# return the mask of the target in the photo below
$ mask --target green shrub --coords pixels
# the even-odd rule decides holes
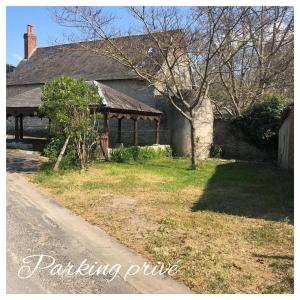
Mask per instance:
[[[45,156],[48,157],[50,162],[55,162],[59,154],[61,148],[63,144],[59,138],[51,138],[50,142],[49,142],[43,150]]]
[[[50,165],[54,165],[63,145],[65,138],[64,136],[56,136],[58,137],[53,137],[43,150],[45,156],[49,158],[49,161]],[[63,169],[70,169],[78,167],[79,165],[77,157],[76,149],[73,141],[70,141],[67,147],[64,155],[62,159],[60,168]]]
[[[172,151],[170,147],[164,148],[160,148],[156,149],[148,147],[144,147],[132,146],[133,147],[121,148],[113,149],[110,156],[111,160],[112,161],[121,163],[128,162],[137,161],[141,161],[158,158],[171,156]]]
[[[222,156],[223,151],[221,146],[216,144],[212,144],[210,149],[210,153],[211,157],[219,158],[223,157]]]
[[[89,163],[93,161],[95,157],[96,147],[99,137],[99,131],[101,128],[101,113],[91,113],[90,106],[96,104],[101,104],[101,99],[98,92],[98,87],[94,84],[90,85],[83,78],[77,79],[67,76],[52,79],[43,86],[41,103],[39,110],[52,120],[49,127],[50,133],[53,138],[45,150],[46,155],[53,161],[57,158],[64,141],[68,138],[69,143],[67,146],[68,152],[64,158],[64,162],[72,167],[72,165],[77,166],[80,162],[81,169],[85,169]]]
[[[264,101],[265,102],[258,103],[252,107],[244,111],[241,117],[238,117],[232,120],[232,124],[236,127],[242,130],[244,134],[246,139],[252,142],[258,146],[267,147],[276,147],[278,138],[278,133],[281,117],[283,111],[287,105],[287,101],[284,100],[277,97],[273,97]]]

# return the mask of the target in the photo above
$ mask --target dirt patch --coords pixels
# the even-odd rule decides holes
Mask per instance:
[[[131,207],[136,203],[136,199],[130,197],[122,196],[116,196],[118,197],[113,197],[110,201],[110,205],[111,207],[119,209]]]

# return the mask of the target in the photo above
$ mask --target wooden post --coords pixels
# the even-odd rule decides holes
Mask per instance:
[[[121,144],[121,125],[122,119],[120,119],[122,118],[118,119],[118,130],[117,143]]]
[[[104,119],[104,125],[103,123],[104,131],[106,134],[108,131],[108,121],[107,114],[105,111],[103,115]]]
[[[159,133],[160,129],[160,120],[158,119],[156,120],[155,121],[156,128],[155,139],[155,144],[159,144],[160,136],[160,131]]]
[[[109,145],[109,126],[108,113],[106,112],[104,112],[104,132],[107,136],[107,140],[108,139],[107,141]]]
[[[23,118],[22,114],[19,118],[20,126],[20,139],[23,139]]]
[[[134,119],[134,145],[137,146],[138,144],[138,128],[137,119]]]
[[[100,140],[100,145],[102,153],[103,154],[106,161],[110,160],[109,159],[108,151],[109,143],[109,126],[108,113],[106,112],[103,113],[104,119],[104,133],[101,135]]]
[[[19,117],[15,115],[15,141],[18,142],[19,140]]]
[[[48,121],[48,138],[51,138],[50,128],[51,124],[51,118],[49,118]]]

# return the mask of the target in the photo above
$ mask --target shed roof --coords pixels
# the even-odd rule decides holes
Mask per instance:
[[[103,98],[103,102],[100,108],[109,109],[133,112],[135,113],[160,115],[162,112],[141,102],[110,87],[106,85],[94,81],[88,83],[93,83],[98,85],[99,95]],[[38,108],[41,103],[42,91],[42,87],[38,87],[33,89],[17,95],[12,97],[7,98],[6,107],[10,109],[33,108]]]
[[[7,98],[6,103],[6,107],[17,108],[25,107],[36,108],[41,104],[42,89],[41,87],[37,87],[23,93],[15,95],[15,96]]]
[[[99,87],[99,91],[103,95],[99,94],[104,98],[102,104],[103,106],[111,109],[115,109],[127,111],[134,111],[142,113],[144,112],[145,113],[162,114],[162,112],[142,102],[116,90],[108,86],[101,83],[95,82]]]

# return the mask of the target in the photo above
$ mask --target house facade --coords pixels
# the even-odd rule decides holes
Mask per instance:
[[[13,111],[10,105],[17,97],[19,102],[26,98],[26,102],[30,101],[30,93],[33,89],[40,88],[49,80],[64,75],[71,76],[75,78],[83,78],[88,81],[95,81],[108,87],[112,91],[126,101],[126,96],[161,112],[159,127],[159,143],[171,145],[176,155],[188,155],[190,147],[189,137],[190,131],[188,122],[170,105],[168,99],[155,93],[153,88],[140,78],[131,70],[117,62],[105,56],[92,52],[90,47],[85,50],[83,46],[92,43],[96,47],[102,47],[97,42],[85,42],[37,48],[37,38],[33,31],[33,27],[28,24],[27,31],[24,35],[24,58],[7,80],[7,106]],[[138,127],[138,137],[139,145],[150,145],[156,143],[154,136],[157,129],[155,124],[150,120],[142,118],[138,120],[138,125],[134,125],[131,119],[123,118],[122,123],[122,143],[126,146],[134,144],[133,132],[134,126]],[[200,107],[198,124],[200,157],[207,157],[212,140],[213,114],[209,100]],[[40,134],[46,134],[49,121],[45,118],[38,118],[34,115],[22,117],[22,124],[25,134],[31,135]],[[111,119],[109,123],[109,142],[111,147],[117,144],[119,124],[118,119]],[[146,51],[152,47],[146,35],[134,36],[129,43],[144,46]],[[13,132],[16,124],[14,114],[10,113],[7,120],[7,132]],[[124,37],[117,40],[121,43],[126,43],[128,39]],[[129,51],[135,47],[128,47]],[[22,114],[19,110],[18,114]]]

